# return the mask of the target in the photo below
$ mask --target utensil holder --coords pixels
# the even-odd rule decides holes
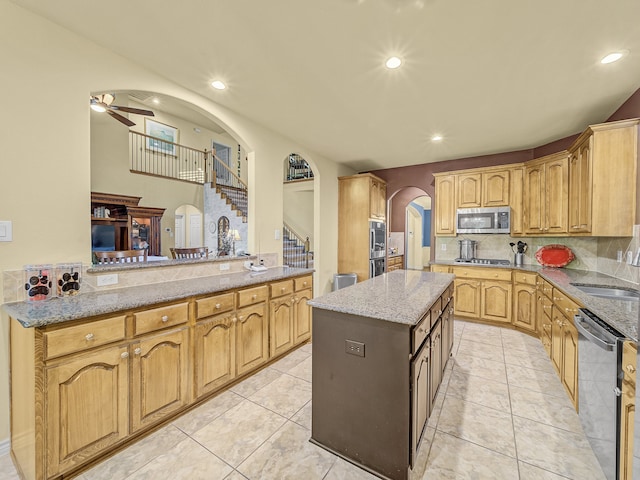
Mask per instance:
[[[524,263],[524,253],[515,253],[514,264],[517,266],[522,266]]]

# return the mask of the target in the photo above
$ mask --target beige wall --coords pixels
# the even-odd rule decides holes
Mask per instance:
[[[311,249],[313,252],[314,246],[314,181],[295,182],[285,183],[283,187],[283,214],[284,220],[298,235],[305,236],[309,236]]]
[[[250,249],[255,251],[258,239],[263,252],[281,252],[281,242],[274,239],[274,229],[282,227],[282,160],[292,151],[298,151],[310,162],[316,175],[314,230],[316,234],[316,294],[330,290],[331,278],[337,267],[337,176],[354,173],[216,104],[147,71],[119,56],[113,54],[8,2],[0,2],[0,43],[8,48],[0,48],[0,90],[4,93],[0,129],[4,134],[1,160],[0,219],[13,221],[13,242],[0,244],[0,271],[21,269],[23,264],[80,260],[90,262],[90,230],[89,205],[92,177],[90,166],[90,111],[87,101],[91,92],[131,90],[150,91],[172,96],[194,105],[236,138],[249,151],[248,176],[250,192]],[[8,319],[3,311],[0,321],[0,443],[9,437],[8,378]],[[151,206],[155,201],[155,190],[143,194]]]

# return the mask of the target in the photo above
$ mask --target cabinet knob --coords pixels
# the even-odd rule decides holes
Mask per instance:
[[[637,370],[636,369],[633,365],[629,364],[626,367],[627,372],[632,373],[633,373]]]
[[[303,287],[304,285],[306,288],[307,284],[307,281],[304,281],[303,283]]]
[[[161,321],[164,323],[168,322],[169,318],[169,316],[167,315],[165,315],[161,317]]]
[[[121,355],[120,355],[122,359],[124,359],[129,357],[129,353],[127,352],[122,352]]]
[[[221,308],[221,304],[219,303],[218,302],[215,306],[216,309],[220,309]]]
[[[494,274],[494,277],[498,277],[499,275],[498,274]]]
[[[252,296],[252,300],[256,300],[257,298],[257,294],[253,294]]]
[[[142,348],[138,347],[134,349],[134,354],[136,355],[140,355],[141,353],[141,349]]]
[[[92,333],[88,333],[85,337],[86,340],[89,341],[93,340],[94,338],[94,334]]]
[[[242,321],[245,317],[241,315],[237,317],[237,320]]]
[[[238,318],[234,316],[231,321],[233,322],[231,323],[236,323],[238,319]]]

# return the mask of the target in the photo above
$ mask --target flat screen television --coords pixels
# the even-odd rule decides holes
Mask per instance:
[[[92,251],[115,251],[115,225],[92,225],[92,230],[91,234],[92,242]]]

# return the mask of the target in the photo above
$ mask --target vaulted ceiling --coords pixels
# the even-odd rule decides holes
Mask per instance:
[[[589,124],[602,122],[640,86],[640,2],[636,0],[543,0],[533,1],[493,0],[189,0],[170,2],[151,0],[14,0],[14,3],[67,28],[191,90],[248,117],[326,157],[361,171],[531,148],[579,132]],[[598,61],[608,52],[626,50],[622,60],[605,66]],[[394,54],[404,60],[400,69],[388,70],[383,62]],[[209,84],[218,78],[228,86],[221,92]],[[430,141],[434,133],[444,136],[440,143]]]

